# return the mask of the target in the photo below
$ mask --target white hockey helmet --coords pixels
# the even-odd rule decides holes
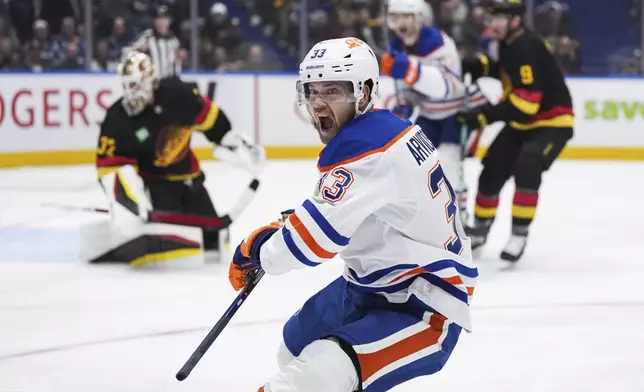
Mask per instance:
[[[393,14],[416,14],[420,15],[423,11],[424,5],[427,3],[423,0],[388,0],[388,5],[387,12]]]
[[[333,81],[344,82],[351,82],[353,89],[353,97],[348,97],[350,102],[355,100],[356,116],[363,114],[373,108],[379,89],[379,63],[373,51],[368,44],[359,39],[351,37],[322,41],[316,44],[308,53],[300,65],[299,72],[299,79],[297,83],[298,105],[306,105],[310,115],[309,98],[307,83]],[[371,81],[368,105],[362,110],[359,109],[359,102],[364,96],[364,84]]]
[[[137,51],[133,51],[128,53],[118,67],[117,72],[123,88],[123,102],[126,109],[130,114],[135,115],[143,111],[147,105],[151,102],[154,92],[154,85],[156,78],[154,74],[154,68],[151,59],[147,54]]]
[[[428,25],[432,23],[433,17],[433,13],[430,5],[423,0],[388,0],[387,11],[388,15],[387,20],[389,29],[396,30],[398,27],[396,18],[390,16],[405,14],[411,14],[415,16],[415,22],[418,28],[424,23]]]

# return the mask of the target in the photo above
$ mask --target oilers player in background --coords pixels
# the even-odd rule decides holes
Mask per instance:
[[[229,273],[231,284],[238,290],[245,286],[250,271],[261,267],[270,275],[284,274],[290,270],[317,266],[339,255],[345,262],[344,274],[309,299],[285,325],[278,360],[280,371],[258,390],[264,392],[383,392],[411,379],[438,372],[445,364],[454,349],[462,329],[472,330],[469,307],[478,273],[472,262],[470,244],[460,221],[454,191],[445,178],[436,149],[418,126],[385,110],[373,110],[379,87],[379,66],[375,54],[367,44],[354,37],[318,42],[301,63],[297,90],[300,104],[305,106],[322,142],[326,145],[319,156],[316,190],[284,220],[260,227],[248,236],[236,249]]]
[[[425,0],[388,0],[387,21],[389,27],[397,35],[390,41],[388,51],[381,60],[381,69],[383,74],[391,77],[395,80],[397,91],[397,104],[393,111],[402,117],[408,118],[420,126],[427,136],[440,151],[441,163],[448,179],[456,192],[463,222],[467,221],[467,188],[463,176],[463,147],[466,135],[461,133],[462,127],[456,120],[456,116],[467,102],[469,108],[485,103],[484,97],[475,85],[470,89],[461,81],[461,60],[454,41],[443,32],[431,25],[431,10]]]

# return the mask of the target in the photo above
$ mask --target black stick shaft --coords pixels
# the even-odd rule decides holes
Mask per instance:
[[[250,294],[265,274],[265,272],[260,268],[257,273],[253,276],[248,284],[240,293],[224,314],[214,326],[176,375],[176,379],[180,381],[184,380],[189,376],[191,372],[214,342],[221,333],[237,311],[246,300]]]

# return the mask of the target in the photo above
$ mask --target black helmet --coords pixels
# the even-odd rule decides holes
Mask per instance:
[[[494,14],[500,14],[513,15],[523,16],[526,11],[526,7],[523,0],[491,0],[486,2],[485,7],[489,13]]]
[[[172,17],[169,9],[168,6],[164,5],[160,5],[156,7],[155,8],[154,13],[154,17],[156,18],[160,18],[164,17],[168,18]]]

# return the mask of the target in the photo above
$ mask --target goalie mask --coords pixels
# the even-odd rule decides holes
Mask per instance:
[[[136,115],[140,113],[152,102],[154,93],[154,87],[156,79],[154,75],[154,68],[149,56],[143,53],[134,51],[128,54],[127,56],[118,67],[118,73],[123,89],[123,104],[126,110],[129,115]]]

